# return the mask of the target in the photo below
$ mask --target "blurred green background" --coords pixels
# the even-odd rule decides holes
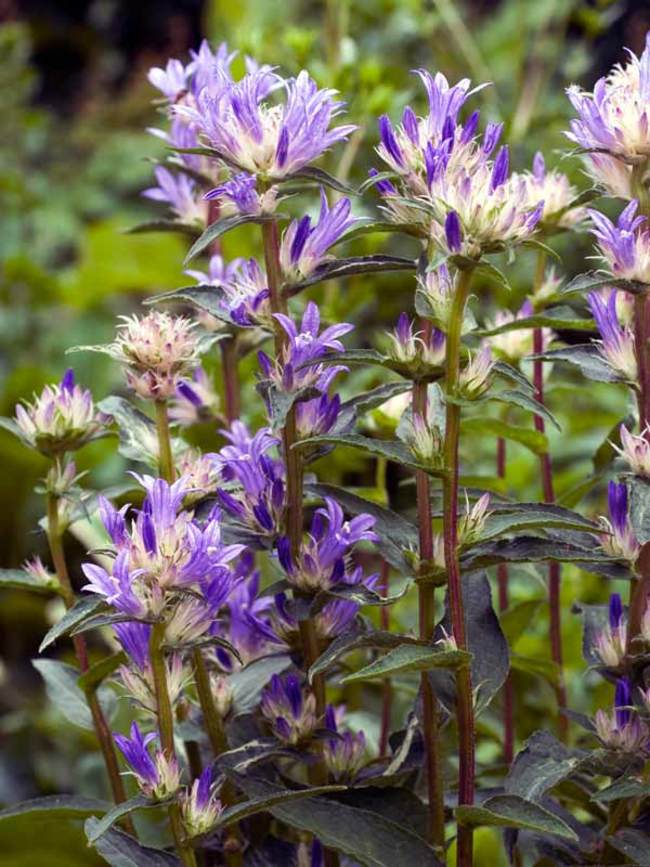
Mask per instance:
[[[136,311],[143,297],[186,284],[181,268],[187,240],[171,234],[127,236],[125,228],[156,215],[156,206],[139,195],[150,183],[153,160],[164,157],[160,142],[144,130],[160,122],[145,75],[151,65],[164,65],[168,56],[183,56],[205,36],[293,74],[306,65],[320,84],[339,88],[360,131],[348,145],[327,156],[327,169],[360,183],[374,161],[376,117],[385,111],[395,118],[408,101],[423,107],[418,82],[408,71],[419,66],[442,71],[453,81],[466,76],[494,84],[477,96],[486,120],[504,119],[514,169],[527,168],[537,148],[545,153],[548,165],[560,165],[581,188],[589,186],[576,160],[562,158],[570,109],[563,90],[571,81],[588,85],[624,57],[623,45],[640,52],[650,23],[648,3],[601,3],[582,0],[337,0],[205,0],[98,0],[94,2],[3,0],[0,4],[0,223],[0,414],[13,415],[14,403],[58,377],[71,361],[81,382],[91,385],[97,399],[122,388],[116,366],[97,354],[64,355],[68,346],[106,342],[113,333],[116,315]],[[70,726],[55,738],[53,716],[43,711],[38,679],[30,664],[48,620],[57,614],[37,596],[5,592],[0,602],[2,669],[0,673],[0,803],[57,790],[98,791],[97,769],[83,734]],[[591,454],[626,411],[625,394],[618,388],[587,383],[565,369],[550,380],[549,400],[565,429],[553,442],[559,492],[566,492],[593,472]],[[33,490],[44,464],[0,430],[0,567],[16,566],[44,545],[36,528],[42,505]],[[411,303],[413,286],[401,277],[383,276],[379,279],[361,278],[317,292],[328,319],[347,319],[358,324],[357,342],[366,346]],[[583,677],[579,620],[567,613],[564,621],[572,704],[587,712],[608,698],[608,688]],[[524,736],[553,708],[553,693],[543,679],[517,673],[518,719]],[[88,483],[97,487],[119,481],[125,468],[112,439],[88,446],[79,456],[79,468],[91,470]],[[513,446],[506,487],[524,501],[539,497],[537,461]],[[372,487],[374,467],[343,450],[320,465],[329,480]],[[575,600],[604,601],[609,591],[601,581],[566,568],[563,595],[565,612]],[[508,300],[486,286],[481,304],[505,303],[515,308],[526,293],[534,255],[529,252],[507,268],[517,294]],[[584,271],[591,241],[573,236],[553,241],[563,260],[558,269],[569,274]],[[494,487],[494,440],[471,442],[471,473]],[[529,625],[516,647],[521,655],[547,659],[544,617]],[[522,570],[513,576],[514,598],[544,597],[543,573]],[[255,234],[242,232],[224,243],[225,256],[253,254]],[[497,710],[484,721],[484,759],[498,754],[489,748],[498,723]],[[579,506],[590,513],[602,512],[601,487]],[[371,381],[367,373],[356,373],[347,380],[346,391]],[[376,236],[357,241],[361,253],[386,243]],[[408,627],[414,614],[405,603],[394,616]],[[23,864],[11,854],[0,846],[0,865]],[[84,552],[70,540],[69,555],[77,563]],[[75,865],[73,855],[63,855],[60,864]],[[404,253],[409,241],[390,242]]]

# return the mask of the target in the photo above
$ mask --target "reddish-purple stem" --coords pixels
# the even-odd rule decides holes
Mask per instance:
[[[504,760],[508,766],[512,763],[514,756],[514,697],[512,675],[510,671],[505,681],[503,691],[504,750]],[[497,567],[499,609],[502,613],[509,607],[509,582],[508,567],[506,563],[500,563]],[[497,476],[503,480],[506,475],[506,440],[500,436],[497,441]]]

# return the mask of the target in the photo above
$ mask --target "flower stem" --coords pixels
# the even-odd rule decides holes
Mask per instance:
[[[379,756],[382,757],[388,754],[388,744],[391,722],[393,693],[391,679],[386,677],[382,683],[382,700],[381,723],[379,746]],[[379,588],[383,596],[389,596],[390,566],[386,560],[381,560]],[[390,631],[390,615],[389,606],[385,605],[380,607],[380,622],[382,630],[386,632]]]
[[[165,401],[155,401],[156,421],[156,425],[158,438],[159,454],[159,470],[160,476],[170,483],[174,482],[175,476],[175,471],[172,453],[167,404]]]
[[[443,506],[443,530],[444,552],[448,584],[448,595],[453,635],[459,649],[467,650],[467,643],[458,546],[458,521],[460,406],[448,399],[446,405],[446,421],[444,449]],[[456,677],[457,695],[457,720],[459,744],[459,780],[458,805],[471,805],[474,800],[475,748],[474,714],[470,666],[464,666],[458,669]],[[445,394],[447,398],[456,398],[459,383],[462,325],[472,274],[471,270],[459,271],[446,337],[446,365]],[[473,860],[473,827],[458,824],[457,867],[471,867]]]
[[[165,626],[163,622],[153,624],[150,641],[150,658],[154,684],[160,745],[167,759],[175,759],[174,736],[174,723],[173,712],[167,682],[167,671],[164,654],[163,645],[165,634]],[[180,858],[185,867],[196,867],[196,861],[195,854],[191,846],[186,842],[181,819],[180,808],[177,802],[173,802],[168,809],[169,820],[177,851]]]
[[[241,410],[241,389],[238,364],[237,339],[233,336],[227,336],[220,343],[222,366],[222,375],[225,413],[227,421],[231,423],[239,418]]]
[[[94,687],[83,691],[90,710],[94,728],[100,746],[109,779],[112,795],[116,804],[126,801],[126,795],[118,763],[112,736]],[[62,541],[62,532],[59,521],[59,499],[52,491],[47,494],[47,536],[52,559],[66,608],[70,608],[75,604],[76,598],[69,577]],[[73,636],[73,644],[80,671],[85,672],[89,667],[87,646],[83,635]],[[129,833],[135,836],[135,830],[130,817],[124,817],[122,824]]]
[[[444,800],[438,719],[439,713],[438,703],[427,671],[422,671],[420,679],[423,713],[423,733],[425,745],[427,790],[428,794],[428,837],[442,857],[445,850],[445,831]],[[426,573],[434,555],[432,516],[428,474],[421,470],[416,470],[416,493],[419,539],[419,553],[421,566]],[[435,615],[434,600],[434,587],[421,580],[418,586],[418,604],[419,638],[428,644],[433,640]],[[413,383],[413,416],[418,416],[427,424],[427,382],[418,381]],[[431,323],[427,322],[423,324],[425,332],[431,329]],[[425,334],[425,343],[429,335]]]
[[[508,766],[512,763],[514,756],[514,697],[512,675],[509,670],[503,689],[504,753],[504,761]],[[497,567],[497,573],[499,608],[500,612],[507,610],[509,603],[509,575],[507,563],[500,563]],[[505,480],[506,472],[506,440],[500,436],[497,441],[497,477]]]
[[[558,733],[562,741],[566,742],[568,735],[568,718],[561,712],[567,705],[567,699],[563,665],[563,650],[561,626],[561,568],[559,562],[549,562],[548,570],[549,582],[548,589],[549,599],[550,633],[551,657],[558,669],[558,682],[555,688],[557,703],[560,712],[558,716]],[[551,455],[547,451],[540,454],[539,458],[544,502],[552,505],[555,501]],[[533,362],[533,381],[536,400],[544,406],[543,361],[536,357]],[[542,250],[538,255],[537,260],[534,290],[540,287],[543,280],[546,261],[546,255]],[[533,330],[533,355],[541,354],[544,348],[543,331],[540,327]],[[542,416],[534,415],[535,430],[545,434],[545,421]]]

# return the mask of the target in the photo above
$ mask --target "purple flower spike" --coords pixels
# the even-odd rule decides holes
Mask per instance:
[[[462,245],[462,231],[458,214],[454,211],[449,211],[445,219],[444,227],[447,246],[450,252],[457,253],[461,251]]]
[[[625,531],[627,527],[628,516],[627,505],[627,486],[623,483],[617,483],[611,480],[608,485],[608,502],[610,518],[615,531],[621,533]]]
[[[637,377],[637,362],[633,332],[630,328],[619,323],[617,308],[617,290],[610,290],[609,294],[589,293],[588,302],[600,334],[602,342],[600,346],[600,351],[604,358],[614,369],[621,376],[626,380],[635,381]]]
[[[147,748],[149,743],[157,738],[154,732],[143,736],[136,722],[132,722],[129,738],[114,732],[114,740],[128,763],[139,780],[154,788],[158,782],[158,770]]]
[[[615,690],[615,699],[616,721],[619,729],[623,729],[628,726],[631,720],[632,712],[630,708],[632,704],[631,688],[627,678],[618,678]]]

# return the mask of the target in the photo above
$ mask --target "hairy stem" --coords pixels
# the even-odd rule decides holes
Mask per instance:
[[[509,670],[503,689],[504,753],[504,761],[508,766],[512,763],[514,756],[514,697],[512,675]],[[500,612],[507,610],[509,603],[509,578],[508,567],[506,563],[500,563],[497,567],[497,573],[499,608]],[[500,436],[497,441],[497,477],[505,480],[506,472],[506,440]]]
[[[467,642],[458,545],[458,522],[460,406],[448,399],[446,405],[446,423],[444,448],[443,509],[443,530],[444,552],[448,584],[448,595],[453,635],[459,649],[467,649]],[[475,745],[474,714],[470,666],[462,666],[456,674],[457,698],[457,720],[459,744],[459,784],[458,801],[460,805],[470,805],[474,802]],[[472,273],[468,270],[459,272],[446,337],[446,365],[445,396],[452,399],[457,395],[459,382],[462,326]],[[473,860],[473,828],[458,824],[457,867],[471,867]]]
[[[225,413],[227,421],[231,423],[239,418],[241,410],[241,387],[239,373],[236,336],[228,336],[220,342],[222,366],[222,375]]]
[[[445,849],[445,831],[444,800],[438,719],[439,715],[438,703],[427,672],[423,671],[420,678],[420,686],[422,697],[423,718],[422,722],[425,747],[425,759],[428,800],[428,838],[442,856]],[[416,473],[416,491],[420,563],[426,574],[434,556],[432,516],[428,474],[418,469]],[[423,581],[418,585],[418,604],[419,638],[430,644],[434,635],[435,604],[433,586]],[[426,425],[427,419],[427,382],[418,381],[413,383],[413,415],[421,418]],[[426,333],[432,326],[427,321],[424,325]],[[428,337],[425,333],[425,343]]]
[[[166,401],[155,401],[156,421],[156,426],[158,439],[159,455],[159,470],[160,476],[170,483],[174,482],[175,476],[175,472],[171,444],[171,439]]]
[[[109,779],[112,795],[115,803],[121,803],[127,800],[122,777],[120,773],[113,739],[97,695],[93,688],[87,688],[84,693],[89,708]],[[47,536],[52,559],[64,602],[68,609],[75,605],[76,598],[69,577],[62,540],[62,532],[59,521],[59,499],[52,491],[47,494]],[[80,671],[85,672],[89,667],[87,647],[85,639],[82,635],[73,636],[73,644]],[[122,823],[125,829],[135,837],[135,831],[131,819],[126,816]]]
[[[382,699],[381,722],[379,745],[379,757],[387,756],[392,713],[393,693],[391,678],[385,678],[382,683]],[[381,594],[388,597],[390,588],[390,566],[386,560],[382,560],[380,570],[380,578],[379,587]],[[388,632],[390,628],[390,615],[389,606],[385,605],[380,607],[380,624],[382,630]]]
[[[174,735],[174,719],[167,681],[167,671],[164,654],[163,645],[165,634],[165,625],[161,622],[153,624],[149,649],[156,702],[159,737],[161,748],[168,760],[175,760]],[[175,802],[168,807],[168,814],[177,852],[182,862],[185,867],[196,867],[196,861],[195,854],[191,846],[185,841],[179,804]]]

